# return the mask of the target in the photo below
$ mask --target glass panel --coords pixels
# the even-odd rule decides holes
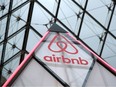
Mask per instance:
[[[116,25],[115,27],[116,23],[115,25],[116,21],[116,7],[115,9],[111,23],[110,28],[109,29],[112,34],[116,37]]]
[[[58,1],[59,0],[36,0],[39,2],[44,6],[46,6],[44,7],[48,9],[46,10],[48,10],[55,15],[57,7]]]
[[[22,49],[22,45],[24,34],[24,30],[18,34],[14,37],[11,38],[13,39],[9,39],[6,46],[5,56],[4,61],[8,60],[8,59],[18,52]]]
[[[45,33],[51,25],[52,23],[52,17],[42,8],[36,3],[35,2],[33,13],[31,24],[41,35],[44,35]]]
[[[17,56],[12,60],[8,60],[10,61],[6,64],[5,63],[2,71],[2,76],[6,79],[3,81],[7,81],[5,80],[9,78],[9,77],[15,70],[19,64],[20,59],[18,58],[20,58],[19,55]]]
[[[29,8],[29,4],[26,5],[13,13],[10,20],[9,33],[8,34],[10,35],[14,33],[16,31],[17,31],[26,24],[28,13]]]
[[[28,0],[13,0],[13,9],[18,6],[22,4],[24,2]]]
[[[113,6],[113,2],[112,4],[111,0],[99,0],[93,1],[95,0],[89,0],[87,7],[87,11],[97,20],[103,25],[107,27],[107,26],[109,19],[109,18],[111,14],[111,10]]]
[[[103,28],[102,28],[93,20],[86,14],[85,15],[82,28],[81,30],[80,37],[86,44],[90,46],[93,50],[99,54],[103,41],[103,40],[105,36],[105,32]]]
[[[80,8],[76,7],[78,6],[71,1],[69,0],[63,0],[61,3],[59,10],[58,17],[59,20],[60,18],[60,21],[64,23],[70,30],[76,34],[78,33],[78,31],[81,20],[83,13],[83,12]]]
[[[0,17],[7,13],[8,13],[9,6],[10,2],[10,0],[0,0]]]
[[[34,38],[32,39],[28,39],[28,42],[26,42],[30,44],[27,45],[27,51],[30,52],[36,44],[40,39],[40,38],[34,31],[30,29],[29,36],[29,38]]]
[[[4,39],[5,34],[6,24],[7,19],[5,17],[4,19],[0,21],[0,41],[3,41]]]

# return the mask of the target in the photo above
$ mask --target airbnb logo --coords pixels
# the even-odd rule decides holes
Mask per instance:
[[[60,35],[58,35],[54,36],[54,37],[48,46],[48,49],[53,52],[65,52],[71,54],[77,54],[78,52],[78,50],[74,47],[72,43],[68,41],[65,37]],[[58,50],[52,49],[52,47],[53,43],[57,44],[55,46],[59,47],[58,48]],[[72,50],[68,51],[70,50],[66,48],[68,48],[68,46],[70,46]],[[61,38],[62,36],[62,41],[60,40]],[[67,46],[67,44],[68,44],[68,45]]]
[[[57,34],[58,35],[55,35],[51,41],[48,46],[48,49],[53,52],[54,52],[54,54],[50,55],[47,56],[47,55],[43,57],[44,61],[51,63],[62,63],[66,64],[81,65],[88,65],[89,62],[86,60],[80,57],[75,58],[73,57],[71,58],[63,56],[65,55],[57,56],[55,53],[58,53],[63,52],[73,55],[74,54],[78,54],[79,55],[77,48],[65,37],[61,35]]]

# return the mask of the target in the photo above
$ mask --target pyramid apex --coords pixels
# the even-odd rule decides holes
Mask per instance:
[[[61,27],[58,25],[54,23],[50,28],[49,31],[52,32],[65,33],[67,33],[67,31],[66,31]]]

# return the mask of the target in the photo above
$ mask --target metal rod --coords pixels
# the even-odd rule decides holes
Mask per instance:
[[[10,11],[12,10],[13,0],[10,0],[10,3],[8,13],[6,26],[4,39],[2,52],[0,66],[0,86],[2,83],[1,84],[2,75],[3,63],[4,61],[6,49],[7,44],[7,40],[9,29],[11,16],[11,12]]]
[[[26,49],[28,39],[30,27],[30,23],[31,23],[32,16],[34,5],[34,0],[31,0],[30,3],[29,11],[28,16],[27,22],[26,25],[25,33],[23,42],[22,51],[25,51]],[[23,61],[25,54],[24,52],[21,56],[20,61],[20,63]]]
[[[60,6],[61,0],[59,0],[58,3],[58,4],[55,16],[55,21],[54,22],[56,23],[59,10]]]
[[[81,20],[80,27],[79,25],[79,30],[78,34],[76,38],[78,39],[80,35],[81,30],[84,19],[86,8],[87,8],[88,0],[86,0],[85,6],[84,7],[83,14]]]
[[[103,51],[106,41],[106,37],[107,39],[108,33],[107,32],[108,32],[110,27],[113,16],[115,10],[115,6],[114,4],[112,11],[110,19],[107,27],[107,31],[105,34],[104,41],[103,39],[103,44],[99,55],[102,56]]]

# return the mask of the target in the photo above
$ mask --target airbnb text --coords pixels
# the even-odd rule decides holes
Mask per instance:
[[[77,64],[84,65],[88,65],[88,61],[84,59],[80,58],[82,57],[74,58],[69,58],[62,56],[64,55],[60,56],[57,56],[53,54],[52,56],[44,56],[44,60],[48,62],[57,62],[58,63],[59,62],[67,64]]]

